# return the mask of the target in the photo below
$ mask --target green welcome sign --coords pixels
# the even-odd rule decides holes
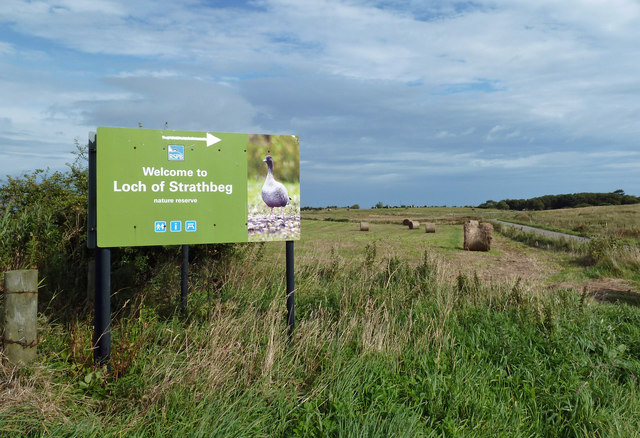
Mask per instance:
[[[96,156],[95,167],[95,223],[96,243],[98,247],[144,246],[279,240],[297,240],[300,235],[299,142],[296,136],[114,128],[99,127],[96,134],[95,151]]]

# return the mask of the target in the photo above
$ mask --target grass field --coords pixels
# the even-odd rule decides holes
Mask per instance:
[[[334,219],[339,220],[382,222],[396,223],[406,217],[418,220],[440,223],[459,223],[469,218],[482,220],[496,218],[548,227],[559,231],[580,233],[590,236],[607,236],[626,237],[634,239],[640,239],[640,204],[633,205],[590,207],[557,210],[535,211],[516,211],[483,209],[463,207],[397,208],[383,209],[350,209],[342,208],[329,211],[325,209],[316,211],[303,211],[303,218],[314,220]]]
[[[186,320],[153,304],[162,297],[179,295],[178,277],[167,276],[168,282],[151,282],[114,314],[112,372],[94,367],[91,361],[91,312],[79,312],[75,320],[62,322],[46,312],[41,313],[39,356],[33,367],[19,372],[6,366],[0,367],[0,433],[4,436],[365,436],[621,436],[637,436],[640,424],[640,309],[621,300],[615,304],[600,300],[594,285],[634,295],[638,284],[626,274],[616,278],[595,276],[582,254],[541,249],[496,234],[491,252],[463,252],[461,223],[468,217],[488,218],[499,212],[432,208],[302,212],[302,238],[295,243],[297,328],[290,341],[286,331],[284,301],[284,242],[241,245],[233,256],[221,262],[200,265],[191,277],[190,316]],[[399,225],[404,217],[437,223],[435,235]],[[370,232],[357,231],[361,219],[372,223]],[[204,277],[216,277],[215,287],[205,287]]]
[[[591,236],[598,236],[603,235],[634,239],[637,243],[640,239],[640,204],[633,205],[594,207],[589,207],[550,211],[530,212],[526,216],[530,222],[547,225],[563,229],[581,232]]]

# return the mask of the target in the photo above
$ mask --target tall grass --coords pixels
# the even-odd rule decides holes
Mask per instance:
[[[634,307],[597,304],[575,290],[551,293],[520,282],[509,284],[482,283],[473,273],[463,273],[451,284],[446,263],[426,252],[417,267],[395,258],[379,259],[373,245],[348,263],[336,254],[322,262],[309,253],[298,257],[296,300],[298,324],[291,340],[286,332],[283,264],[264,261],[262,245],[247,246],[226,263],[209,266],[222,274],[214,289],[194,290],[190,297],[190,318],[160,312],[151,304],[162,289],[147,288],[145,295],[122,306],[114,320],[112,373],[92,366],[90,314],[65,327],[42,320],[38,363],[25,373],[1,367],[0,433],[9,436],[180,436],[630,436],[640,429],[640,310]]]
[[[590,265],[588,272],[595,276],[614,276],[632,279],[636,281],[640,281],[640,247],[615,237],[600,237],[592,240],[587,247],[587,254],[585,258],[586,262]]]
[[[571,208],[556,210],[535,211],[521,212],[509,211],[501,212],[499,216],[509,217],[518,221],[528,224],[547,226],[559,231],[579,233],[581,235],[622,238],[637,242],[640,237],[640,204],[627,205]]]
[[[578,263],[586,267],[586,274],[595,278],[608,277],[617,277],[640,281],[640,247],[633,243],[623,239],[610,236],[601,236],[592,239],[588,242],[584,243],[569,239],[547,237],[534,233],[519,230],[513,227],[505,226],[499,223],[494,223],[496,231],[511,239],[521,242],[533,247],[557,251],[564,251],[572,254]]]
[[[498,222],[493,222],[494,229],[501,234],[509,238],[526,244],[533,247],[550,250],[563,251],[579,254],[583,254],[587,252],[588,246],[587,244],[571,239],[547,237],[538,233],[523,231],[514,227],[502,224]]]

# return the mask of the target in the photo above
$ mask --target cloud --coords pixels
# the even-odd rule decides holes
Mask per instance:
[[[14,54],[15,52],[14,46],[11,44],[6,42],[0,41],[0,56]]]
[[[449,137],[455,137],[456,135],[445,130],[441,130],[443,131],[438,131],[435,136],[437,139],[441,139]]]
[[[136,126],[141,121],[146,128],[163,128],[166,121],[171,129],[202,130],[211,130],[237,132],[253,132],[257,128],[253,121],[258,110],[229,87],[213,82],[196,79],[178,78],[170,74],[138,74],[131,73],[105,78],[104,82],[119,92],[121,96],[101,100],[97,99],[78,101],[73,104],[81,115],[83,124],[98,126]],[[58,110],[65,111],[65,107]]]
[[[613,184],[640,191],[633,173],[635,139],[640,138],[640,65],[638,58],[640,5],[632,0],[515,2],[503,0],[471,2],[439,2],[379,0],[267,0],[240,2],[81,0],[30,1],[6,0],[0,20],[0,65],[2,69],[0,115],[5,127],[0,147],[15,154],[33,153],[33,160],[53,154],[59,162],[75,137],[82,138],[97,125],[163,127],[166,121],[174,129],[288,133],[301,135],[304,180],[315,183],[331,181],[332,186],[344,197],[368,196],[363,181],[380,190],[400,190],[436,176],[451,188],[470,180],[473,191],[503,190],[501,184],[524,190],[543,173],[546,185]],[[307,188],[320,200],[321,191]]]
[[[486,137],[486,141],[491,141],[495,140],[498,136],[500,132],[501,132],[507,129],[505,127],[500,125],[496,125],[489,131]]]
[[[629,170],[640,169],[640,161],[632,161],[634,162],[615,163],[609,164],[604,165],[609,168],[614,169]]]

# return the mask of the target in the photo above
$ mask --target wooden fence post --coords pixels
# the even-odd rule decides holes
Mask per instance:
[[[4,333],[2,339],[4,347],[4,353],[11,364],[15,366],[25,365],[35,359],[37,342],[37,300],[38,270],[27,270],[5,271],[4,276],[5,310],[4,319]]]

